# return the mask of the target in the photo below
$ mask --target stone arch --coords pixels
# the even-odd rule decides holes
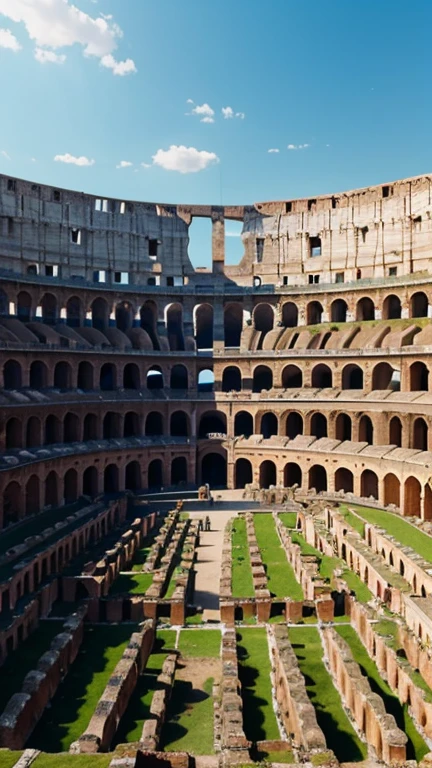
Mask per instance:
[[[284,327],[297,327],[298,323],[298,309],[297,305],[293,302],[285,302],[282,306],[282,323]]]
[[[352,440],[352,419],[348,414],[344,413],[340,413],[336,418],[335,425],[335,436],[337,440],[346,441]]]
[[[299,435],[303,435],[303,417],[297,411],[292,411],[287,415],[286,422],[286,428],[285,430],[287,438],[294,439]]]
[[[121,436],[121,419],[120,414],[112,411],[108,411],[105,415],[103,420],[102,429],[102,433],[103,439],[107,439],[105,440],[120,438]]]
[[[186,457],[182,456],[178,456],[173,459],[171,463],[171,485],[175,486],[181,484],[187,484],[188,480],[188,470]]]
[[[389,444],[394,445],[398,447],[402,447],[402,423],[399,417],[395,416],[391,418],[389,425]]]
[[[238,489],[245,488],[246,484],[251,484],[253,481],[253,471],[251,462],[245,458],[240,458],[236,460],[235,467],[235,488]]]
[[[98,482],[98,473],[96,467],[92,466],[86,468],[83,474],[83,494],[87,496],[94,497],[98,494],[99,487]]]
[[[366,442],[371,445],[373,444],[374,430],[373,423],[371,419],[368,415],[364,414],[360,417],[359,426],[359,442]]]
[[[317,412],[312,415],[310,422],[310,434],[318,439],[328,436],[327,417],[320,413]]]
[[[77,388],[86,391],[90,391],[94,389],[94,368],[92,364],[86,361],[79,362],[78,370],[77,383]]]
[[[273,375],[272,371],[268,366],[264,365],[258,365],[253,372],[253,392],[260,392],[264,390],[269,390],[273,388]]]
[[[406,516],[421,517],[421,486],[417,478],[411,476],[406,479],[404,486],[404,515]]]
[[[187,414],[183,411],[178,410],[172,413],[170,419],[170,435],[174,437],[188,437],[190,432],[189,427],[189,418]]]
[[[94,440],[98,438],[98,419],[95,413],[87,413],[84,419],[83,426],[83,441]]]
[[[306,313],[306,319],[307,325],[314,325],[322,323],[323,308],[320,302],[316,301],[312,301],[307,304]]]
[[[215,379],[213,370],[209,368],[205,368],[198,371],[197,385],[198,392],[212,392],[214,387],[214,383]]]
[[[22,512],[22,491],[21,484],[15,481],[10,481],[6,487],[3,494],[3,525],[5,527],[18,521]]]
[[[371,496],[378,501],[378,478],[375,472],[366,468],[361,475],[361,496],[366,498]]]
[[[240,369],[236,366],[228,366],[224,368],[222,376],[222,392],[241,391],[242,387],[242,378]]]
[[[260,432],[264,439],[268,439],[274,436],[278,435],[278,418],[273,412],[267,412],[262,415],[261,419]],[[257,435],[259,432],[257,429]]]
[[[99,386],[102,391],[112,391],[116,389],[117,385],[117,370],[116,366],[112,363],[104,363],[100,369]]]
[[[117,328],[124,333],[126,333],[132,329],[134,322],[134,310],[129,301],[124,301],[116,305],[115,312],[115,319]]]
[[[42,389],[48,387],[48,369],[45,363],[41,361],[33,361],[30,366],[29,379],[29,385],[31,389]]]
[[[368,297],[363,297],[357,302],[356,307],[356,321],[369,321],[375,319],[375,309],[374,302]]]
[[[31,416],[27,421],[26,430],[26,441],[25,443],[27,448],[37,447],[41,445],[41,422],[39,418],[35,416]]]
[[[141,432],[140,425],[140,419],[138,413],[130,411],[125,414],[123,428],[123,437],[131,437],[140,436]]]
[[[302,485],[302,471],[300,467],[297,463],[293,462],[288,462],[284,468],[284,487],[288,488],[297,485],[300,489]]]
[[[62,442],[62,425],[58,417],[52,414],[51,414],[46,418],[45,425],[45,429],[44,444],[47,445],[54,444]]]
[[[201,461],[201,480],[203,484],[209,483],[210,488],[226,487],[227,479],[227,465],[226,452],[222,453],[209,453],[204,455]]]
[[[185,349],[184,333],[183,328],[183,309],[181,304],[177,303],[173,303],[166,307],[165,311],[167,334],[169,345],[171,351],[184,351]]]
[[[63,442],[67,443],[76,442],[80,441],[80,423],[79,418],[75,413],[68,412],[65,416],[63,422]]]
[[[3,369],[3,382],[4,389],[9,390],[13,390],[18,389],[22,387],[22,369],[20,364],[15,360],[9,360],[4,363]]]
[[[39,477],[35,474],[31,475],[26,484],[25,495],[25,512],[26,516],[36,514],[40,511],[40,482]]]
[[[41,302],[42,320],[44,324],[50,325],[54,325],[57,321],[57,300],[55,296],[51,293],[47,293],[42,296]]]
[[[332,322],[346,322],[347,314],[347,309],[348,309],[346,301],[340,298],[334,300],[331,305],[330,310],[330,318]]]
[[[18,292],[17,301],[17,316],[19,320],[25,323],[29,323],[31,319],[32,309],[32,300],[30,294],[25,291]]]
[[[272,305],[263,302],[256,305],[253,311],[253,323],[255,330],[260,332],[260,336],[257,349],[262,349],[265,336],[273,329],[274,323],[274,309]]]
[[[82,323],[83,313],[83,309],[81,300],[77,296],[73,296],[68,299],[66,306],[66,324],[70,327],[80,327]]]
[[[45,480],[45,497],[44,506],[57,506],[59,502],[58,476],[53,469],[47,476]]]
[[[117,465],[113,463],[109,463],[105,468],[104,473],[104,493],[115,493],[120,490],[119,479],[119,469]]]
[[[429,303],[427,295],[423,291],[419,291],[412,294],[410,298],[410,318],[417,318],[428,317],[428,309]]]
[[[147,389],[155,390],[158,389],[163,389],[164,385],[164,379],[162,370],[159,365],[154,365],[147,371],[146,378],[146,385]]]
[[[400,482],[396,475],[392,473],[388,473],[384,478],[384,504],[385,506],[393,504],[397,507],[400,507]]]
[[[325,364],[320,363],[312,368],[311,382],[311,386],[322,389],[325,388],[331,388],[333,385],[333,381],[332,372],[329,366]]]
[[[92,327],[102,332],[108,327],[109,323],[109,309],[107,301],[100,296],[93,301],[91,305]]]
[[[15,417],[11,417],[13,418],[9,418],[6,424],[5,437],[5,449],[17,449],[22,448],[23,442],[23,426],[21,420]]]
[[[424,451],[428,451],[428,426],[424,418],[419,417],[414,420],[413,425],[413,435],[412,448]]]
[[[410,374],[410,391],[428,391],[429,385],[429,370],[427,366],[422,361],[417,361],[411,365],[409,370]]]
[[[343,368],[342,373],[342,389],[353,390],[363,389],[364,383],[363,371],[361,367],[355,364],[348,364]]]
[[[141,327],[148,335],[153,345],[154,350],[160,350],[160,344],[157,332],[157,320],[158,314],[157,307],[154,301],[147,300],[140,309],[140,323]]]
[[[246,438],[254,434],[253,422],[253,418],[251,413],[246,411],[240,411],[235,415],[234,422],[234,436],[240,436],[244,435]]]
[[[243,310],[241,305],[237,303],[230,303],[224,307],[224,332],[225,348],[239,348],[241,343],[241,336],[243,325]]]
[[[302,371],[297,365],[289,365],[285,366],[282,372],[282,387],[286,389],[289,388],[301,388],[303,385],[303,375]]]
[[[70,364],[66,361],[62,361],[57,363],[54,369],[54,388],[57,388],[61,390],[67,390],[72,388],[72,368]]]
[[[163,418],[161,412],[153,411],[148,413],[146,418],[145,425],[145,436],[162,436],[164,433]]]
[[[392,389],[392,378],[394,373],[394,369],[389,363],[385,362],[380,362],[374,367],[372,377],[372,390],[383,390]]]
[[[327,473],[325,468],[321,465],[313,465],[309,470],[309,481],[308,485],[309,489],[315,488],[316,492],[318,493],[327,491]]]
[[[141,490],[142,486],[141,471],[140,463],[135,460],[128,463],[125,468],[125,490],[137,491]]]
[[[77,472],[74,468],[70,468],[65,474],[63,480],[63,495],[65,504],[71,503],[77,500],[78,496],[78,477]]]
[[[354,488],[354,479],[352,471],[346,468],[341,467],[336,470],[334,478],[335,491],[343,491],[352,493]]]
[[[276,466],[274,462],[270,460],[266,460],[261,463],[259,470],[259,482],[260,488],[269,488],[277,483],[277,473]]]
[[[223,412],[214,410],[216,411],[209,411],[202,414],[199,423],[198,437],[202,439],[207,437],[207,434],[226,434],[227,428],[226,416]]]
[[[382,313],[382,320],[401,319],[401,302],[398,296],[394,294],[390,294],[385,298],[383,302]]]
[[[194,315],[195,335],[196,345],[198,350],[205,349],[213,349],[214,320],[213,315],[213,308],[209,303],[205,303],[196,306],[194,309]]]
[[[176,364],[171,368],[170,375],[170,388],[177,390],[188,390],[188,373],[187,369],[184,365],[180,364]]]
[[[141,387],[141,378],[139,366],[135,363],[128,363],[124,366],[123,373],[123,389],[130,390],[139,390]]]

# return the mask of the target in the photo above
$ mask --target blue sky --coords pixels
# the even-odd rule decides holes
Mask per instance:
[[[431,136],[430,35],[432,12],[430,0],[401,1],[301,0],[182,0],[74,0],[80,15],[64,0],[0,0],[0,171],[47,183],[120,198],[169,202],[244,203],[341,191],[431,171]],[[196,265],[209,264],[210,245],[205,222],[194,226],[192,255]],[[226,238],[233,260],[241,250],[238,236]],[[133,164],[118,168],[122,161]]]

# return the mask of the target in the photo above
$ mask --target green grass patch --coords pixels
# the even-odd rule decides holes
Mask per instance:
[[[38,628],[11,654],[6,659],[1,668],[0,707],[0,713],[3,711],[10,698],[13,694],[21,691],[22,685],[25,677],[30,671],[35,669],[41,655],[49,650],[51,642],[56,635],[62,631],[63,621],[41,620]]]
[[[276,763],[291,764],[296,762],[293,752],[290,750],[285,750],[287,751],[275,752],[257,751],[254,756],[257,762]]]
[[[27,746],[49,752],[67,751],[72,743],[85,731],[100,697],[135,628],[131,623],[111,626],[94,625],[86,627],[83,642],[79,653],[65,679],[60,685],[49,707],[45,711],[30,739]]]
[[[254,590],[250,560],[249,548],[247,543],[246,522],[244,518],[238,517],[233,521],[231,531],[232,559],[232,593],[233,597],[254,597]]]
[[[220,655],[221,639],[221,632],[217,629],[206,629],[192,630],[182,629],[180,633],[178,648],[183,657],[209,657],[218,658]]]
[[[108,768],[112,758],[112,754],[85,754],[75,755],[66,753],[54,754],[41,753],[32,764],[37,768]]]
[[[298,544],[300,547],[303,555],[314,555],[318,557],[321,556],[320,552],[306,541],[302,534],[296,531],[290,532],[290,537],[293,543]]]
[[[24,752],[21,751],[12,751],[5,749],[0,749],[0,768],[12,768]]]
[[[267,636],[265,628],[257,628],[255,629],[244,629],[237,633],[237,644],[239,664],[239,675],[242,687],[243,711],[243,721],[246,737],[254,742],[267,739],[280,739],[280,734],[272,704],[271,678],[270,677],[271,669]]]
[[[362,674],[366,676],[373,692],[381,696],[387,713],[394,715],[398,727],[408,736],[407,749],[407,760],[413,759],[420,761],[429,750],[423,739],[416,729],[414,724],[409,714],[407,705],[402,705],[397,697],[391,690],[387,683],[382,679],[375,663],[370,657],[353,627],[349,626],[338,626],[335,631],[348,643],[355,661],[359,664]]]
[[[314,628],[301,628],[295,627],[288,630],[290,640],[304,678],[308,695],[315,708],[318,724],[324,732],[328,748],[333,750],[339,762],[357,762],[367,759],[367,747],[358,737],[345,712],[339,695],[328,672],[323,664],[323,650],[318,631]]]
[[[203,623],[203,617],[201,613],[197,613],[187,616],[185,621],[186,625],[198,625]]]
[[[354,591],[357,598],[360,602],[369,602],[372,598],[372,594],[368,587],[364,584],[358,575],[346,568],[342,572],[342,578],[347,584],[350,590]]]
[[[287,528],[292,529],[296,529],[297,519],[297,512],[286,512],[284,513],[279,513],[279,517],[282,522]]]
[[[205,682],[202,690],[193,688],[191,683],[185,680],[176,680],[173,689],[171,699],[168,706],[167,719],[163,727],[161,748],[167,751],[186,751],[194,755],[208,755],[214,753],[214,716],[212,692],[213,678],[208,678]]]
[[[153,579],[153,573],[135,573],[133,574],[121,574],[117,577],[112,585],[109,593],[110,595],[121,594],[145,594],[145,593],[152,583]]]
[[[293,569],[287,560],[286,554],[281,544],[272,515],[268,514],[256,514],[254,517],[254,523],[257,541],[259,546],[263,563],[266,571],[268,587],[272,595],[278,598],[290,597],[295,600],[299,600],[303,599],[303,591],[301,586],[296,579]]]

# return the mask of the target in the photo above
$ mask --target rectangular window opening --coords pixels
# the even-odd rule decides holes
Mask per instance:
[[[308,211],[311,211],[313,206],[316,205],[316,199],[309,199],[308,202]]]
[[[314,284],[318,284],[320,281],[320,275],[314,275]]]
[[[45,276],[54,277],[58,277],[58,265],[45,265]]]
[[[335,282],[338,283],[344,283],[344,272],[337,272],[335,276]]]
[[[287,213],[291,213],[292,211],[292,201],[288,201],[287,203],[286,201],[285,212]]]
[[[169,286],[174,286],[174,278],[172,276],[168,276],[166,279],[166,285]]]
[[[391,190],[390,186],[386,185],[382,187],[382,197],[384,198],[388,198],[391,194]]]
[[[283,276],[283,285],[286,286],[288,285],[288,276]]]
[[[81,244],[81,230],[76,228],[72,228],[70,232],[70,235],[71,243],[79,245]]]
[[[389,271],[388,272],[389,276],[397,276],[397,267],[395,266],[391,267],[389,267]]]
[[[126,210],[126,206],[125,202],[121,202],[120,205],[120,214],[124,215]]]
[[[54,202],[61,202],[61,194],[59,190],[54,190],[53,194],[53,198]]]
[[[7,224],[7,233],[9,236],[13,234],[14,230],[14,220],[12,217],[8,217]]]
[[[93,282],[98,283],[105,283],[106,281],[106,271],[104,270],[97,270],[93,272]]]
[[[310,237],[309,239],[310,251],[310,256],[313,257],[321,256],[322,249],[321,248],[321,238],[317,237]]]
[[[264,242],[265,242],[263,238],[257,238],[256,241],[256,259],[257,263],[261,263],[263,259],[264,249]]]
[[[158,247],[159,241],[156,239],[149,239],[148,244],[148,253],[150,258],[154,260],[156,260],[158,255]]]
[[[16,180],[12,179],[8,179],[7,186],[7,190],[10,191],[15,192],[16,190]]]
[[[116,271],[115,273],[114,271],[114,282],[120,284],[128,284],[129,282],[129,273],[127,272]]]

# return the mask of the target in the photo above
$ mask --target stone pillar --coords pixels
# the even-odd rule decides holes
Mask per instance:
[[[225,258],[225,235],[224,212],[223,208],[213,208],[211,216],[212,222],[212,268],[213,274],[224,274]]]
[[[224,316],[223,297],[215,296],[213,302],[213,350],[224,350],[225,345],[224,328]],[[221,382],[215,383],[215,390],[220,391],[221,386]]]

